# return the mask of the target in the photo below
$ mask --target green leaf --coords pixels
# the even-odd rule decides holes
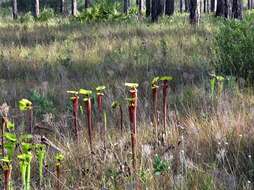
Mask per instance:
[[[137,83],[125,83],[125,86],[128,87],[132,88],[136,88],[140,85]]]
[[[107,88],[104,86],[98,86],[97,88],[96,86],[96,91],[99,91],[100,92],[105,90]]]
[[[23,153],[27,153],[26,154],[31,151],[32,147],[32,144],[28,143],[21,143],[22,147]]]
[[[14,123],[13,123],[9,121],[7,123],[7,128],[10,130],[14,130],[15,128],[15,127]]]
[[[5,163],[10,163],[11,161],[12,160],[8,159],[8,157],[5,157],[0,160],[1,161]]]
[[[19,107],[20,111],[24,111],[28,110],[32,108],[32,102],[27,99],[21,99],[19,102]]]
[[[9,141],[14,142],[18,141],[17,140],[16,135],[11,133],[6,133],[8,132],[4,133],[4,138]]]
[[[35,147],[37,153],[42,152],[44,152],[46,149],[46,145],[42,144],[36,144]]]
[[[19,141],[22,142],[30,142],[32,140],[33,136],[34,135],[28,134],[23,134],[19,137]]]
[[[28,163],[31,162],[33,155],[32,157],[32,153],[28,152],[30,153],[24,153],[17,156],[17,158],[21,160],[22,161],[24,161]]]
[[[152,80],[151,84],[154,85],[155,85],[159,82],[160,78],[158,75],[156,78],[155,76]]]
[[[213,97],[215,88],[215,78],[212,78],[210,81],[210,92],[212,97]]]
[[[64,157],[64,155],[60,153],[57,153],[55,156],[55,160],[59,162],[63,161]]]
[[[68,94],[73,94],[78,95],[79,92],[77,91],[67,91]]]
[[[173,80],[173,77],[171,76],[164,76],[160,77],[160,80],[163,81],[169,81]]]
[[[222,76],[216,76],[216,80],[220,81],[224,81],[224,77]]]
[[[92,91],[91,90],[81,89],[79,90],[79,94],[81,94],[86,96],[90,96],[92,93]]]
[[[114,109],[118,107],[120,105],[119,102],[115,101],[111,104],[112,109],[113,108]]]

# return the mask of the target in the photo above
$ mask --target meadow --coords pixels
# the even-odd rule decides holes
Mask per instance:
[[[24,22],[12,21],[1,18],[0,24],[0,104],[6,102],[10,107],[8,118],[15,123],[15,133],[19,135],[24,133],[27,123],[27,116],[18,109],[19,99],[26,98],[32,101],[34,134],[46,136],[57,148],[49,148],[43,166],[43,184],[39,182],[38,162],[33,158],[31,162],[31,183],[32,189],[106,189],[134,189],[135,185],[142,189],[230,189],[253,189],[254,175],[253,145],[254,101],[253,88],[243,79],[235,80],[225,77],[222,88],[218,79],[212,88],[211,80],[215,71],[214,66],[217,61],[215,37],[223,21],[210,15],[203,16],[199,26],[190,26],[187,14],[175,14],[174,16],[161,18],[158,23],[151,23],[145,19],[134,19],[122,22],[102,22],[80,23],[67,18],[60,18],[43,22]],[[103,101],[103,119],[97,108],[96,97],[91,96],[94,131],[92,154],[89,145],[85,110],[78,108],[79,141],[74,137],[72,121],[72,105],[68,91],[82,88],[96,91],[96,86],[105,85]],[[133,173],[131,139],[128,107],[128,101],[122,100],[129,96],[125,82],[138,83],[137,116],[137,169]],[[169,81],[168,108],[165,132],[163,128],[163,113],[162,86],[159,84],[157,119],[158,134],[156,134],[153,121],[152,86],[151,81],[158,76],[172,76],[173,80]],[[22,183],[19,169],[18,159],[13,159],[12,183],[13,189],[19,189]],[[123,113],[123,133],[120,129],[119,111],[112,109],[112,103],[116,100],[121,100]],[[56,174],[54,157],[59,150],[65,158],[61,162],[61,174],[59,178]],[[105,137],[102,139],[101,125],[105,128]],[[79,104],[82,108],[85,104],[80,96]]]

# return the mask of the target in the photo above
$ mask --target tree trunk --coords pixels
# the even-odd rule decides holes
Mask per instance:
[[[146,17],[149,17],[151,13],[151,0],[146,0]]]
[[[34,14],[35,12],[34,16],[37,18],[38,18],[40,13],[40,9],[39,0],[35,0],[35,8],[34,6],[35,9]]]
[[[158,0],[152,0],[152,5],[151,16],[152,22],[154,22],[158,21],[158,15],[159,17],[158,11],[158,7],[159,5]]]
[[[251,0],[248,0],[247,4],[247,8],[250,9],[251,9]]]
[[[190,4],[189,8],[190,14],[189,19],[190,17],[190,23],[193,24],[198,24],[199,22],[200,10],[199,1],[197,0],[190,0]]]
[[[13,0],[12,8],[13,12],[13,19],[17,19],[18,15],[17,2],[17,0]]]
[[[180,2],[179,6],[181,7],[179,7],[180,9],[181,14],[183,11],[183,0],[180,0]]]
[[[188,12],[189,10],[189,0],[185,0],[185,12]]]
[[[142,14],[143,0],[139,0],[138,3],[139,14],[141,15]]]
[[[236,19],[242,19],[243,17],[242,2],[241,0],[233,0],[232,9],[232,17]]]
[[[230,1],[232,0],[225,0],[224,3],[224,17],[228,19],[231,18],[231,2]]]
[[[226,18],[230,18],[231,16],[231,5],[230,0],[218,0],[217,3],[216,16],[224,16]]]
[[[65,7],[65,0],[61,0],[60,3],[60,12],[63,14],[67,13],[64,11],[66,10]]]
[[[207,3],[206,10],[208,14],[210,11],[210,0],[207,0]]]
[[[72,14],[73,16],[77,16],[77,0],[72,0]]]
[[[206,10],[207,0],[204,0],[203,3],[204,3],[203,8],[203,12],[206,13]]]
[[[210,9],[211,12],[214,12],[215,10],[215,0],[211,0]]]
[[[85,8],[89,8],[92,4],[91,0],[85,0]],[[124,0],[127,1],[129,0]]]
[[[224,10],[225,6],[224,8],[225,0],[217,0],[217,3],[216,14],[214,15],[219,16],[224,16],[224,12],[226,12]]]
[[[165,9],[165,14],[169,16],[172,15],[173,15],[174,11],[174,0],[166,0]]]
[[[159,0],[159,8],[158,6],[159,10],[158,11],[159,15],[164,15],[165,9],[165,0]]]
[[[128,13],[128,0],[124,0],[124,11],[123,9],[125,15],[126,14]]]

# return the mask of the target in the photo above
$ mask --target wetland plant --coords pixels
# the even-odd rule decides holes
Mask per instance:
[[[72,112],[73,126],[77,140],[78,143],[79,141],[79,137],[78,122],[78,118],[79,102],[78,91],[67,91],[67,93],[74,95],[70,98],[72,102],[73,108]]]
[[[136,175],[136,155],[137,149],[136,151],[137,143],[137,125],[136,127],[137,122],[136,118],[137,110],[137,90],[138,84],[136,83],[125,83],[125,86],[129,88],[130,98],[128,98],[129,103],[128,105],[129,111],[129,115],[131,132],[131,136],[132,152],[132,163],[134,175]]]
[[[168,111],[168,107],[167,103],[168,93],[169,81],[173,80],[174,79],[170,76],[162,76],[164,77],[160,77],[160,81],[164,82],[163,83],[163,87],[162,85],[163,91],[163,128],[165,134],[166,132],[167,119]]]
[[[84,99],[83,99],[85,103],[87,117],[85,118],[87,119],[88,133],[90,147],[90,151],[93,152],[93,134],[92,117],[92,106],[91,99],[92,91],[83,89],[81,89],[79,90],[79,94],[80,94],[84,95]]]
[[[27,99],[21,99],[19,102],[19,110],[23,112],[27,112],[28,113],[29,121],[29,133],[32,134],[33,132],[33,111],[32,102]]]
[[[56,188],[57,190],[61,190],[60,180],[61,178],[61,171],[62,163],[64,159],[64,155],[60,153],[58,153],[55,155],[55,159],[56,173],[57,181]]]

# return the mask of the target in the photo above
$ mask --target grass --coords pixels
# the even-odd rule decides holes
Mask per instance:
[[[226,85],[221,96],[213,99],[210,97],[208,72],[213,70],[212,64],[215,59],[213,52],[214,47],[213,36],[221,22],[209,16],[203,18],[200,26],[195,28],[189,25],[187,15],[177,15],[171,18],[163,18],[159,23],[153,24],[146,21],[132,21],[124,23],[77,23],[64,20],[58,22],[40,23],[27,23],[23,24],[2,20],[0,26],[0,102],[7,102],[12,108],[11,115],[16,121],[16,125],[21,127],[21,120],[16,110],[17,100],[25,97],[29,98],[34,90],[47,100],[52,101],[55,107],[52,118],[49,112],[44,117],[43,125],[50,126],[53,132],[46,135],[56,144],[65,151],[61,179],[61,186],[66,189],[99,189],[103,187],[110,189],[127,189],[132,186],[134,182],[129,172],[131,168],[131,149],[127,105],[123,105],[124,113],[124,133],[121,139],[120,125],[117,129],[114,114],[110,109],[112,101],[120,97],[127,97],[127,91],[124,87],[124,83],[130,81],[139,83],[137,117],[138,138],[137,153],[137,164],[139,180],[143,188],[154,189],[252,189],[254,180],[253,139],[254,97],[252,88],[243,87],[240,83],[236,83],[233,88]],[[66,90],[79,88],[94,89],[99,85],[107,85],[104,100],[108,122],[107,148],[104,150],[99,133],[94,138],[94,154],[90,154],[85,118],[84,114],[79,113],[80,133],[80,143],[77,145],[71,133],[71,105]],[[152,110],[150,82],[156,76],[168,75],[173,76],[174,80],[170,82],[168,124],[166,142],[162,145],[157,145],[154,135],[149,110]],[[47,160],[47,170],[44,185],[46,189],[53,189],[57,182],[54,173],[54,153],[50,150]],[[154,160],[157,154],[170,168],[162,171],[160,175],[154,175]],[[36,172],[36,164],[33,160],[31,184],[34,188],[39,187],[39,176]],[[162,115],[162,103],[158,97],[159,119]],[[14,168],[13,179],[18,179],[18,168]],[[33,102],[34,110],[39,109],[37,102]],[[163,128],[161,119],[158,124],[159,130]],[[19,187],[19,182],[15,181],[15,185]],[[18,133],[23,131],[17,127]],[[42,118],[41,114],[35,117]]]

